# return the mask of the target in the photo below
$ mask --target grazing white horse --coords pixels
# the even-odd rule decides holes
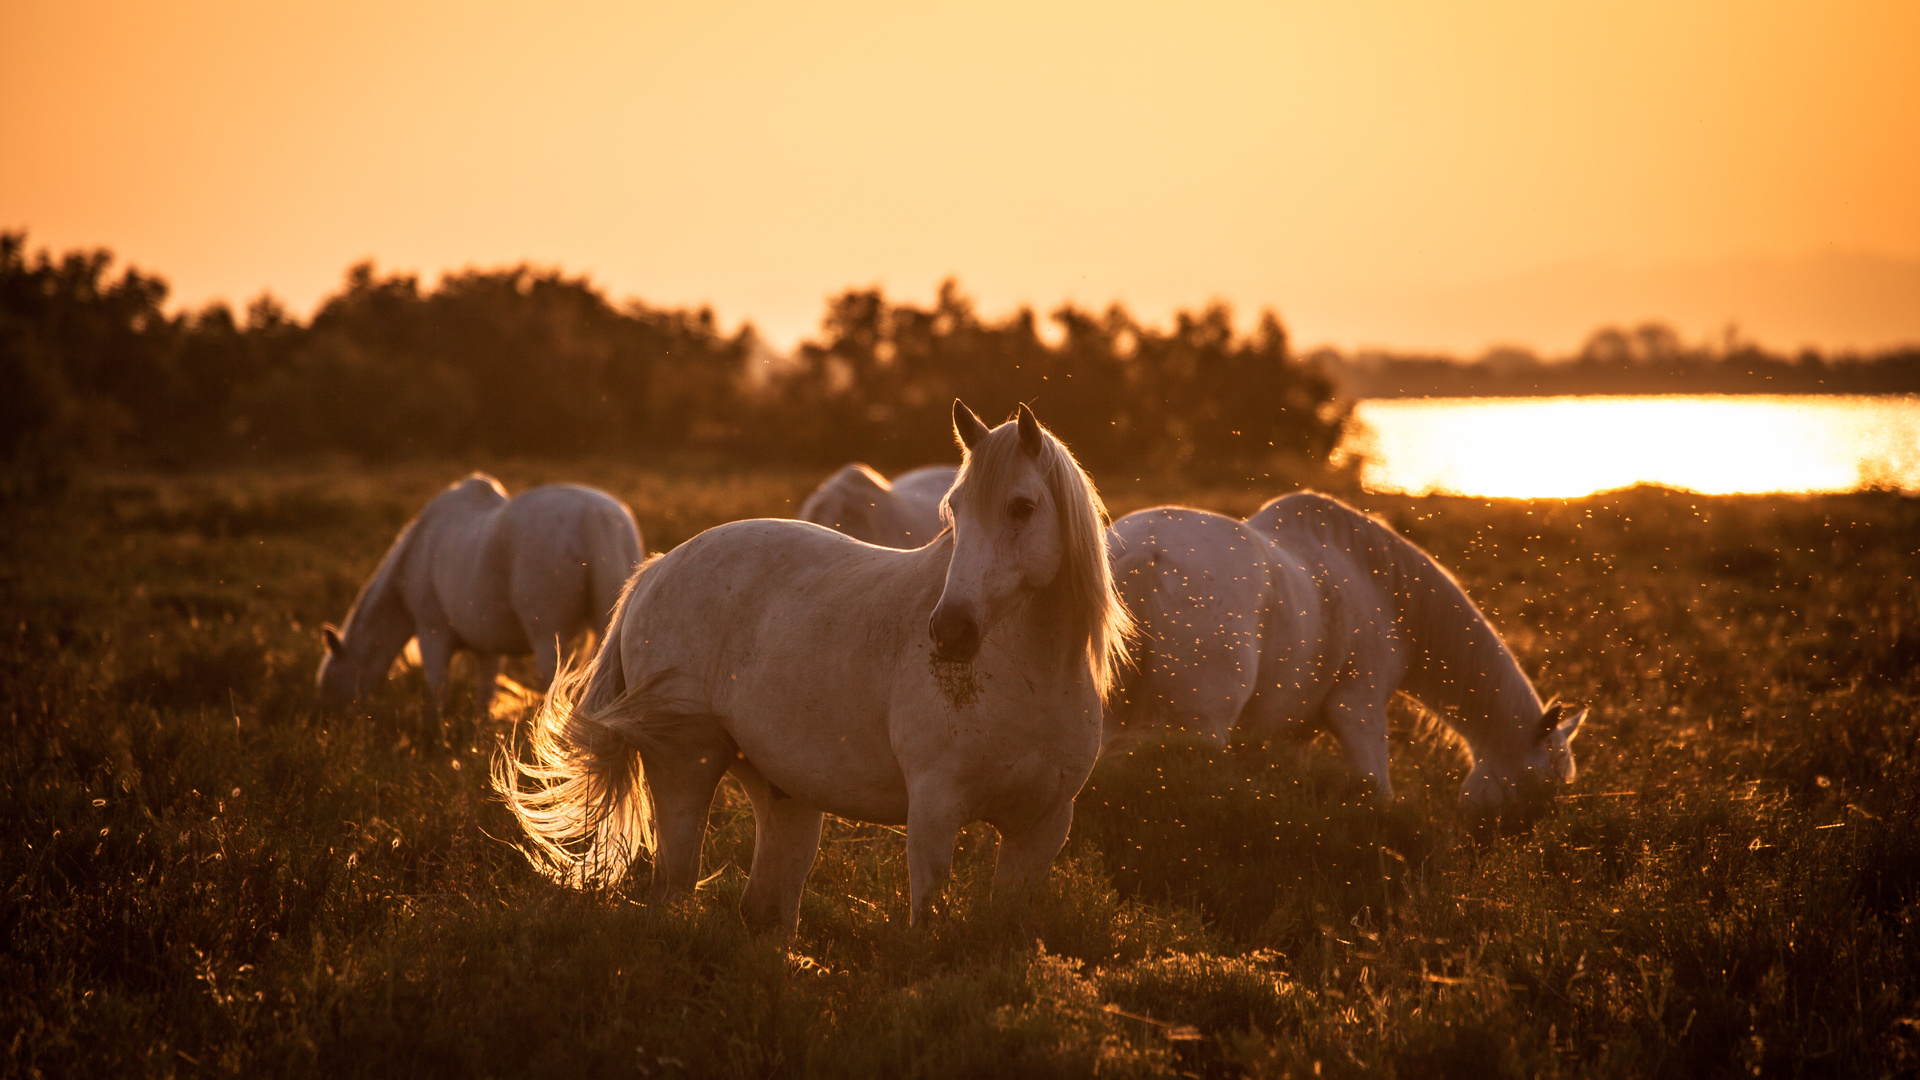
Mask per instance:
[[[971,820],[988,820],[1000,833],[994,891],[1018,894],[1040,880],[1068,834],[1073,803],[1099,752],[1103,698],[1124,655],[1128,616],[1114,594],[1102,537],[1103,509],[1090,481],[1062,445],[1028,411],[990,431],[958,401],[953,416],[966,458],[946,504],[952,528],[918,550],[881,549],[804,521],[752,519],[715,527],[647,564],[628,587],[602,646],[582,675],[561,679],[534,722],[527,761],[504,755],[495,762],[494,786],[529,835],[528,856],[557,880],[580,887],[611,884],[643,853],[652,850],[652,896],[667,901],[695,890],[709,805],[721,778],[731,771],[751,798],[757,834],[741,911],[751,926],[790,934],[797,924],[802,887],[817,853],[824,812],[859,821],[905,825],[913,923],[922,924],[949,873],[957,832]]]
[[[1473,763],[1460,795],[1463,812],[1476,821],[1508,816],[1517,823],[1539,812],[1554,787],[1574,780],[1571,742],[1587,712],[1542,701],[1506,645],[1456,581],[1427,554],[1383,524],[1329,497],[1304,491],[1274,500],[1245,522],[1197,510],[1165,508],[1131,514],[1113,526],[1125,547],[1114,567],[1119,586],[1142,625],[1147,655],[1109,720],[1109,743],[1124,747],[1134,731],[1161,726],[1189,728],[1224,742],[1231,728],[1262,739],[1329,728],[1383,801],[1391,798],[1386,706],[1393,693],[1406,692],[1463,737]]]
[[[1131,513],[1112,524],[1109,546],[1116,585],[1142,632],[1133,671],[1124,675],[1107,720],[1109,751],[1128,748],[1153,729],[1189,729],[1224,743],[1263,677],[1278,677],[1278,666],[1307,659],[1298,652],[1267,657],[1270,636],[1263,632],[1275,594],[1270,541],[1236,519],[1189,507],[1160,507]]]
[[[434,497],[400,533],[356,599],[341,628],[323,627],[326,651],[316,678],[321,696],[344,703],[376,686],[409,639],[417,639],[424,673],[436,709],[445,704],[450,656],[461,648],[477,655],[476,695],[482,716],[487,711],[503,656],[534,654],[540,689],[545,689],[558,670],[560,642],[584,629],[600,630],[643,554],[638,527],[625,503],[597,489],[571,485],[538,486],[511,498],[496,479],[476,472]]]
[[[925,466],[902,474],[890,482],[865,464],[852,462],[821,483],[803,504],[797,518],[831,528],[872,544],[903,549],[919,547],[931,541],[943,528],[940,506],[959,469],[952,466]]]

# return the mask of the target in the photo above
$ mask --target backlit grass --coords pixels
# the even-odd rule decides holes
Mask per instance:
[[[1017,912],[987,902],[992,830],[966,830],[947,918],[923,932],[908,929],[903,839],[895,829],[832,822],[790,946],[749,937],[734,911],[750,856],[751,813],[730,787],[715,808],[700,899],[667,911],[644,903],[644,874],[617,895],[568,894],[533,874],[510,846],[512,820],[487,796],[486,765],[500,731],[430,716],[416,672],[394,680],[360,709],[328,713],[310,701],[319,622],[339,619],[399,524],[462,468],[418,466],[88,477],[57,504],[11,504],[0,540],[0,718],[0,1061],[9,1075],[866,1075],[1550,1076],[1891,1075],[1920,1070],[1920,754],[1914,711],[1920,691],[1920,504],[1891,495],[1709,499],[1647,489],[1566,502],[1396,498],[1361,500],[1457,572],[1547,692],[1591,702],[1575,792],[1529,836],[1477,843],[1455,826],[1460,755],[1408,707],[1398,712],[1393,807],[1370,809],[1330,740],[1293,749],[1167,743],[1103,765],[1080,798],[1074,835],[1037,902]],[[790,513],[815,477],[707,467],[503,463],[495,471],[513,488],[566,478],[604,485],[633,504],[651,551],[733,517]],[[1173,498],[1243,514],[1275,492],[1172,492],[1111,482],[1104,491],[1117,513]]]

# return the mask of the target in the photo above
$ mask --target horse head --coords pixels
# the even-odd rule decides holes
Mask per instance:
[[[945,660],[967,663],[975,657],[986,634],[1026,595],[1050,586],[1059,574],[1064,554],[1061,515],[1043,458],[1047,439],[1029,409],[1022,403],[1016,419],[991,431],[958,399],[954,406],[954,428],[967,456],[959,478],[947,498],[944,513],[954,528],[954,547],[943,591],[929,622],[936,655]]]
[[[336,628],[330,624],[324,624],[321,633],[325,650],[316,677],[316,692],[319,699],[332,704],[349,704],[362,693],[361,664],[355,662],[346,643]]]
[[[1103,697],[1110,684],[1114,665],[1122,661],[1132,622],[1115,595],[1107,557],[1104,509],[1093,486],[1062,443],[1043,428],[1025,404],[1020,405],[1015,418],[991,430],[958,399],[953,408],[954,433],[965,453],[961,471],[942,505],[942,516],[953,529],[953,549],[942,594],[928,623],[936,657],[953,662],[971,662],[995,624],[1021,604],[1043,591],[1056,595],[1073,639],[1086,650]]]
[[[1576,707],[1551,699],[1530,727],[1530,744],[1517,761],[1497,761],[1492,754],[1477,760],[1460,794],[1462,813],[1476,829],[1500,828],[1505,831],[1525,831],[1547,811],[1559,791],[1574,781],[1577,771],[1570,743],[1589,714],[1587,706]]]

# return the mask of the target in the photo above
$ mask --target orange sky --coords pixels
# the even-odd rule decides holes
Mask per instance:
[[[1599,321],[1664,316],[1695,338],[1733,320],[1770,345],[1874,345],[1920,337],[1920,3],[1738,2],[1160,3],[444,3],[351,0],[158,4],[11,0],[0,6],[0,227],[27,229],[35,246],[103,245],[168,278],[186,303],[275,291],[304,313],[356,259],[423,273],[528,260],[590,275],[617,297],[713,305],[727,324],[750,318],[782,346],[813,329],[829,292],[873,283],[918,300],[952,274],[993,314],[1026,303],[1125,301],[1151,320],[1211,298],[1279,310],[1302,342],[1476,350],[1497,340],[1563,350]]]

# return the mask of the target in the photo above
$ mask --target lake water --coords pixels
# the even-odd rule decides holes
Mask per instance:
[[[1361,427],[1347,439],[1346,449],[1366,455],[1361,481],[1370,491],[1414,493],[1441,492],[1490,497],[1575,497],[1645,482],[1709,494],[1847,491],[1880,486],[1920,495],[1920,396],[1670,396],[1364,400],[1354,410]]]

